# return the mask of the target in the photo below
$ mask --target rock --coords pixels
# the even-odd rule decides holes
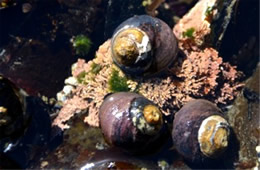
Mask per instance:
[[[10,6],[0,10],[1,27],[0,32],[0,73],[14,81],[14,83],[26,90],[29,94],[34,95],[41,94],[52,98],[62,87],[63,82],[69,71],[71,64],[77,60],[74,55],[70,41],[71,37],[79,34],[83,34],[90,37],[93,43],[93,47],[85,58],[93,58],[96,50],[101,42],[103,42],[103,35],[98,32],[103,32],[104,14],[104,2],[95,0],[87,1],[81,0],[73,1],[61,0],[57,1],[53,0],[26,0],[22,2],[14,0],[7,0],[10,2],[17,2],[15,6],[11,5]]]
[[[107,39],[113,36],[112,35],[117,26],[125,20],[135,15],[138,15],[145,14],[145,9],[142,5],[142,0],[108,0],[107,10],[105,26],[105,32],[104,34],[106,39]]]
[[[246,1],[236,0],[235,4],[232,7],[228,8],[221,13],[220,18],[215,22],[213,22],[211,27],[214,28],[214,32],[211,33],[211,35],[216,34],[213,37],[212,45],[216,47],[221,55],[225,61],[229,61],[232,65],[236,65],[246,76],[251,76],[259,60],[259,15],[254,15],[259,12],[259,0],[254,0]],[[223,30],[221,35],[219,34],[219,30]],[[218,28],[222,25],[222,29]],[[224,30],[224,24],[226,23],[225,28]],[[228,22],[227,18],[230,17]]]
[[[79,85],[78,84],[78,82],[76,78],[74,77],[70,77],[64,80],[66,81],[64,83],[68,85],[75,86]]]
[[[260,141],[260,129],[259,124],[260,120],[259,99],[259,93],[260,95],[259,86],[260,66],[258,63],[258,66],[254,73],[250,78],[246,80],[245,84],[245,88],[243,90],[244,95],[241,94],[235,101],[231,108],[228,110],[227,115],[229,119],[230,124],[232,127],[239,142],[239,153],[237,162],[235,162],[235,167],[243,169],[248,169],[257,166],[258,157],[256,150],[257,145],[259,145]],[[253,94],[255,95],[254,100],[251,100]],[[246,96],[244,92],[249,90],[250,92],[246,92]],[[250,97],[249,94],[250,93]]]
[[[65,50],[64,47],[60,47],[65,44],[48,44],[42,41],[31,39],[32,40],[19,38],[19,40],[16,40],[8,45],[6,48],[6,52],[2,58],[3,60],[0,59],[0,73],[11,80],[21,88],[25,89],[28,94],[36,96],[36,95],[41,94],[49,97],[53,97],[57,91],[61,89],[65,78],[68,76],[67,74],[69,67],[67,66],[72,64],[71,63],[77,60],[71,56],[71,50]],[[56,46],[55,50],[51,49]]]
[[[259,37],[258,33],[259,27],[259,15],[254,14],[258,12],[259,0],[253,0],[249,1],[229,0],[224,1],[218,0],[201,0],[183,17],[180,20],[174,27],[174,32],[180,41],[180,47],[185,49],[185,51],[189,51],[202,49],[206,47],[213,47],[218,51],[225,61],[229,61],[230,64],[238,66],[238,70],[243,71],[249,77],[253,69],[254,69],[259,58]]]

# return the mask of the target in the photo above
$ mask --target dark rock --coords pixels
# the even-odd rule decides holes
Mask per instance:
[[[31,95],[41,94],[53,98],[58,90],[62,89],[63,81],[69,75],[71,64],[75,62],[77,58],[72,56],[74,55],[70,38],[79,34],[83,34],[90,37],[93,45],[87,56],[83,56],[88,60],[95,56],[95,52],[100,44],[104,41],[102,32],[104,28],[103,1],[73,1],[69,2],[65,0],[54,1],[50,0],[27,0],[22,3],[18,3],[14,6],[11,6],[4,9],[0,10],[0,18],[1,22],[0,33],[0,73],[14,81],[14,83],[23,88]],[[24,3],[29,3],[31,7],[30,11],[23,13],[22,8]]]
[[[260,135],[259,126],[260,117],[259,106],[259,79],[260,69],[259,64],[257,68],[251,77],[247,79],[245,83],[245,87],[243,90],[243,95],[238,96],[233,105],[229,109],[227,113],[228,118],[231,125],[239,142],[239,154],[236,161],[235,165],[237,169],[252,169],[258,166],[258,158],[256,148],[259,144]]]
[[[221,11],[218,19],[212,23],[211,27],[215,29],[212,33],[213,41],[213,46],[217,47],[221,56],[222,56],[225,61],[229,61],[233,65],[237,65],[239,70],[243,71],[247,75],[251,75],[253,72],[253,70],[256,66],[258,60],[259,62],[259,15],[257,15],[259,12],[259,0],[242,1],[244,0],[230,0],[223,3],[226,7]]]
[[[45,43],[41,41],[36,40],[20,39],[20,41],[14,41],[6,48],[6,52],[0,61],[0,73],[7,77],[11,80],[21,88],[25,89],[30,95],[36,95],[39,93],[51,97],[55,96],[56,92],[62,89],[64,79],[68,76],[70,68],[71,63],[75,62],[77,58],[73,58],[70,54],[71,53],[69,49],[64,48],[65,45],[58,44],[54,43],[49,46]]]
[[[116,27],[121,23],[127,19],[135,15],[139,15],[146,14],[145,12],[145,8],[142,5],[142,0],[109,0],[108,2],[107,9],[105,27],[105,39],[112,37],[112,35]]]

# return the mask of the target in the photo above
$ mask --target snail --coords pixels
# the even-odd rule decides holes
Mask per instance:
[[[127,92],[120,92],[118,93],[111,94],[105,98],[100,108],[99,113],[100,124],[103,135],[107,143],[113,146],[120,148],[124,151],[131,153],[136,153],[138,154],[144,151],[148,151],[151,147],[155,147],[159,148],[158,144],[161,144],[165,136],[166,132],[166,127],[164,123],[164,118],[161,112],[157,106],[152,102],[139,94]]]
[[[138,16],[135,16],[126,20],[117,27],[112,37],[111,46],[113,62],[124,72],[129,75],[136,76],[136,75],[141,76],[151,75],[155,73],[160,72],[167,69],[169,65],[173,63],[178,53],[177,40],[175,36],[170,28],[166,23],[159,19],[146,15],[142,15]]]
[[[0,161],[0,167],[4,169],[8,168],[21,168],[25,169],[32,160],[37,156],[34,155],[45,152],[44,150],[49,142],[50,139],[51,121],[47,107],[43,101],[40,98],[32,96],[28,96],[26,92],[16,86],[9,80],[0,75],[0,160],[6,160],[4,161]]]
[[[18,135],[16,134],[23,133],[24,127],[28,118],[25,114],[24,111],[23,97],[19,91],[12,82],[7,79],[0,76],[0,132],[1,130],[0,136],[0,140],[7,137],[14,137]]]
[[[172,136],[173,142],[178,152],[187,160],[191,162],[198,163],[202,162],[206,160],[215,160],[221,156],[228,147],[230,132],[230,127],[227,121],[224,117],[220,109],[212,103],[206,100],[201,99],[197,99],[189,102],[180,109],[176,114],[174,118],[173,125]]]

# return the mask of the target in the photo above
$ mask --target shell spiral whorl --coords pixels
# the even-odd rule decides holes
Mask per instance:
[[[180,109],[175,115],[174,121],[173,123],[172,138],[177,150],[183,157],[192,162],[199,163],[206,159],[219,158],[222,153],[227,149],[229,141],[230,131],[230,127],[228,123],[224,118],[221,110],[212,103],[206,100],[201,99],[197,99],[189,102]]]
[[[198,132],[198,140],[200,145],[200,149],[202,153],[208,157],[215,158],[219,156],[226,149],[228,145],[228,139],[230,132],[229,125],[227,121],[222,117],[218,115],[214,115],[209,117],[202,121],[201,125]]]
[[[177,44],[177,40],[175,36],[169,26],[161,20],[147,15],[140,15],[128,19],[118,26],[113,35],[111,43],[112,55],[114,63],[122,69],[125,73],[136,76],[137,72],[140,75],[147,75],[156,73],[165,70],[175,59],[178,51]]]
[[[100,124],[105,140],[111,145],[121,148],[125,151],[133,153],[139,153],[146,150],[152,146],[156,146],[156,141],[161,137],[162,137],[165,131],[165,126],[162,114],[156,105],[152,102],[140,95],[135,93],[123,92],[112,94],[106,97],[100,108],[99,115],[100,120]]]

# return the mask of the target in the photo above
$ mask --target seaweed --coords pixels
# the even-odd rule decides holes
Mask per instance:
[[[77,77],[78,82],[81,84],[84,82],[85,78],[87,73],[84,71],[80,73]]]
[[[128,85],[127,82],[127,78],[125,77],[123,77],[119,75],[119,71],[115,69],[112,69],[112,73],[111,76],[108,81],[109,89],[112,92],[118,92],[125,91],[129,91]]]
[[[75,37],[73,41],[72,39],[73,45],[73,46],[75,49],[77,55],[83,56],[87,55],[89,51],[92,44],[91,40],[86,36],[84,35],[79,35]]]
[[[205,12],[205,16],[207,17],[211,15],[212,15],[213,9],[213,7],[212,6],[208,6]]]
[[[94,62],[91,64],[91,71],[90,72],[95,75],[99,73],[99,72],[102,68],[102,66],[101,65]]]
[[[205,12],[205,17],[206,15],[205,19],[206,21],[211,22],[213,18],[213,9],[215,9],[211,6],[208,6]]]
[[[186,38],[184,37],[190,38],[194,38],[195,27],[194,29],[193,27],[186,30],[186,31],[182,33],[183,37]]]

